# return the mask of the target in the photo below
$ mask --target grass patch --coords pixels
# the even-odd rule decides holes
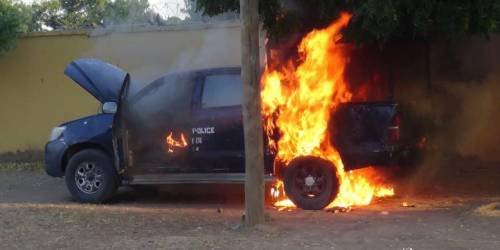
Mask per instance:
[[[41,161],[38,161],[34,162],[0,162],[0,172],[11,171],[40,171],[44,170],[44,163]]]

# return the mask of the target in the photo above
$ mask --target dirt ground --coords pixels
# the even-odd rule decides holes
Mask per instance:
[[[248,229],[240,225],[243,212],[242,186],[180,186],[164,188],[156,194],[139,193],[131,188],[122,188],[111,204],[101,205],[86,205],[73,202],[65,187],[63,179],[51,178],[37,168],[29,170],[0,170],[0,249],[153,249],[233,249],[237,248],[252,249],[500,249],[500,202],[500,197],[492,193],[471,193],[450,195],[446,192],[438,192],[439,188],[417,192],[402,187],[397,196],[374,201],[372,205],[356,208],[350,212],[340,213],[295,210],[278,212],[271,207],[267,208],[268,224]],[[410,207],[402,207],[404,201]],[[493,179],[499,180],[497,174]]]

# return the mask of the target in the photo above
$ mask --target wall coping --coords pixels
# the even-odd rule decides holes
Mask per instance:
[[[175,24],[162,26],[155,26],[143,24],[139,25],[120,25],[102,28],[73,30],[61,30],[41,32],[33,32],[19,36],[23,38],[50,37],[55,36],[82,36],[93,37],[106,36],[115,33],[140,33],[153,32],[176,31],[199,30],[211,29],[232,28],[240,27],[240,20],[229,20],[225,21],[209,22],[205,23],[201,22],[197,23]]]
[[[89,30],[85,30],[81,29],[83,30],[60,30],[52,31],[38,32],[34,32],[23,34],[20,35],[20,38],[30,38],[43,37],[62,36],[89,36]]]

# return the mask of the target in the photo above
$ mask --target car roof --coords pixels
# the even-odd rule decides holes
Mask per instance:
[[[171,75],[176,75],[191,74],[198,73],[205,74],[209,74],[227,72],[239,72],[241,71],[241,67],[237,66],[227,66],[225,67],[218,67],[206,68],[187,70],[173,71],[166,74],[160,77],[160,78]]]
[[[179,77],[192,75],[197,74],[208,75],[212,74],[231,73],[240,73],[242,67],[236,66],[230,66],[226,67],[218,67],[199,69],[179,71],[173,71],[166,74],[158,78],[146,85],[139,91],[136,92],[131,98],[135,100],[139,99],[149,91],[160,86],[160,85],[164,84],[163,79],[170,77]]]

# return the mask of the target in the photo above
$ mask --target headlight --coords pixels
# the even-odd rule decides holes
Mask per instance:
[[[55,127],[53,128],[49,138],[49,141],[52,141],[57,139],[60,138],[64,131],[65,131],[66,127],[65,126],[61,126],[59,127]]]

